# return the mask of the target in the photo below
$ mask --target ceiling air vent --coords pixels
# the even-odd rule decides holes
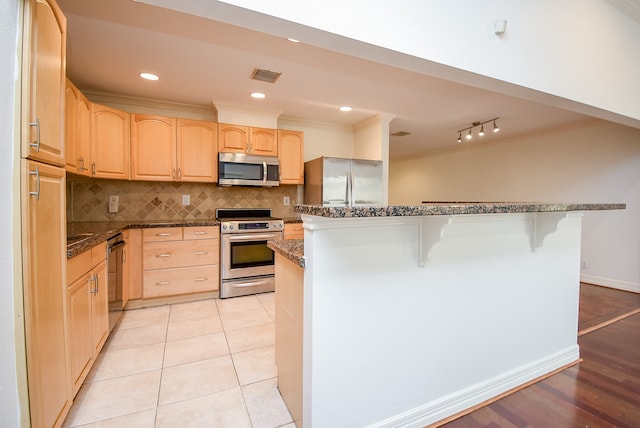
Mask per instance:
[[[400,137],[401,137],[412,134],[409,132],[403,131],[400,131],[390,134],[391,136]]]
[[[282,72],[276,72],[268,70],[255,68],[251,76],[251,79],[256,80],[272,83],[275,83],[277,79],[281,76]]]

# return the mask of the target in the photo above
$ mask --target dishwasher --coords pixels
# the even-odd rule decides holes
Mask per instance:
[[[108,285],[109,330],[111,331],[117,323],[121,316],[124,309],[123,288],[123,282],[124,266],[126,254],[126,242],[123,237],[122,233],[118,233],[107,240],[107,263]]]

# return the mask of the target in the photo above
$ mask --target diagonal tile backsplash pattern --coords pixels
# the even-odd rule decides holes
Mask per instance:
[[[272,208],[274,217],[289,218],[295,217],[293,206],[297,200],[297,186],[289,185],[272,188],[254,187],[219,187],[215,184],[209,183],[127,181],[118,180],[91,179],[68,174],[67,179],[67,220],[74,222],[101,221],[176,220],[215,219],[216,208]],[[108,213],[108,201],[110,195],[119,195],[119,212],[115,213]],[[190,195],[190,205],[182,206],[182,195]],[[289,206],[282,205],[284,196],[289,196],[291,202]]]

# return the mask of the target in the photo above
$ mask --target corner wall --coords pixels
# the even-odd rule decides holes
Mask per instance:
[[[575,127],[541,133],[509,142],[468,146],[464,149],[430,155],[415,159],[390,162],[389,204],[419,204],[423,201],[463,201],[618,202],[627,203],[627,209],[619,211],[585,212],[583,224],[582,255],[582,281],[640,292],[640,182],[640,130],[611,123],[594,120]]]

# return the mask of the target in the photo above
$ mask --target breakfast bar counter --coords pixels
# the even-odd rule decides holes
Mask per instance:
[[[584,211],[625,209],[625,204],[519,203],[446,202],[407,206],[362,207],[295,206],[304,226],[304,241],[295,243],[273,242],[276,253],[276,361],[279,372],[279,388],[298,426],[311,427],[339,426],[418,427],[436,423],[579,361],[577,334],[580,263],[581,224]]]

